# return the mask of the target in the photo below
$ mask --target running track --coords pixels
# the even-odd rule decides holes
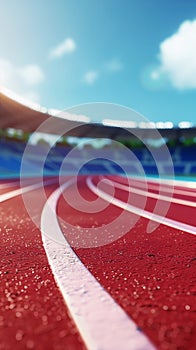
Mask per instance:
[[[98,183],[104,178],[99,176],[89,177],[81,176],[78,180],[79,198],[74,192],[76,183],[70,178],[64,178],[60,187],[57,179],[46,179],[44,183],[46,200],[40,200],[41,183],[35,179],[28,180],[21,191],[19,181],[0,181],[0,227],[1,235],[0,252],[1,256],[0,265],[0,349],[98,349],[107,350],[146,349],[193,349],[196,342],[195,318],[195,264],[196,188],[195,183],[175,182],[172,196],[172,184],[168,181],[162,183],[160,192],[159,181],[149,180],[147,184],[142,180],[132,178],[128,180],[117,176],[107,177],[100,187]],[[25,194],[30,195],[33,221],[29,216],[24,204]],[[116,218],[120,218],[116,225],[110,225]],[[147,233],[150,221],[153,232]],[[164,218],[161,216],[162,208],[166,208]],[[38,229],[33,220],[40,223]],[[162,204],[156,210],[156,203]]]

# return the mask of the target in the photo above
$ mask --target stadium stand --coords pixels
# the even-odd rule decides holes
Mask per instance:
[[[131,129],[126,130],[118,127],[107,126],[100,124],[83,123],[57,118],[46,113],[34,110],[15,101],[0,93],[0,171],[1,177],[8,176],[18,176],[20,169],[23,155],[29,135],[37,129],[40,124],[51,118],[55,121],[56,129],[51,131],[55,134],[61,134],[62,127],[70,129],[69,134],[64,136],[74,136],[78,138],[106,138],[119,141],[131,150],[135,157],[134,159],[129,159],[123,147],[105,146],[99,151],[88,145],[81,150],[77,148],[74,152],[73,156],[67,157],[70,151],[75,147],[67,142],[63,143],[59,142],[54,147],[40,142],[36,144],[28,145],[28,157],[26,160],[28,172],[26,176],[36,175],[43,161],[43,156],[46,152],[46,147],[49,147],[49,151],[44,163],[44,174],[49,175],[53,175],[57,174],[66,158],[66,166],[63,167],[63,171],[69,174],[78,170],[76,165],[83,163],[79,173],[123,173],[125,168],[128,173],[138,175],[140,172],[138,164],[141,164],[146,174],[153,175],[157,175],[157,161],[154,160],[153,155],[156,158],[165,175],[170,175],[170,169],[168,155],[163,151],[163,147],[147,147],[133,135],[137,134],[145,140],[156,138],[154,129],[139,129],[135,130]],[[167,140],[168,148],[172,158],[175,174],[178,175],[189,176],[196,175],[196,128],[187,128],[185,129],[174,128],[170,129],[162,129],[158,130],[163,138]],[[10,129],[15,131],[20,130],[17,137],[17,132],[9,134]],[[45,132],[51,133],[49,129]],[[96,159],[88,161],[92,158]]]

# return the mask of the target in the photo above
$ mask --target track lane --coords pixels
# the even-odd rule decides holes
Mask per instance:
[[[142,196],[146,196],[149,198],[151,198],[169,202],[172,203],[179,204],[184,206],[196,208],[196,202],[186,199],[179,198],[175,198],[171,192],[170,191],[170,196],[166,195],[168,196],[158,193],[154,193],[144,190],[139,189],[121,184],[118,183],[114,181],[112,181],[112,185],[113,184],[115,188],[123,190],[128,192],[135,193]],[[174,196],[175,194],[175,189],[174,191]]]
[[[161,223],[167,226],[181,230],[185,232],[190,233],[195,235],[196,233],[195,225],[192,225],[195,223],[196,219],[194,215],[190,215],[192,209],[192,214],[196,213],[194,208],[186,208],[186,212],[183,207],[183,212],[177,212],[176,213],[176,209],[177,205],[169,207],[166,217],[155,213],[153,211],[156,201],[152,200],[147,197],[147,203],[144,210],[138,205],[131,204],[123,200],[123,192],[124,191],[120,192],[120,196],[114,198],[109,194],[105,191],[99,189],[94,185],[92,181],[89,176],[87,179],[87,184],[91,191],[109,203],[114,203],[112,204],[116,206],[129,212],[148,219],[152,221],[157,223]],[[141,203],[141,207],[143,203],[143,197],[139,196],[139,200],[137,200],[137,203]],[[181,215],[180,216],[180,222],[178,219],[177,214]],[[182,213],[183,213],[183,218],[181,218]],[[136,198],[133,199],[136,201]],[[188,223],[185,221],[188,220]]]
[[[194,323],[194,283],[194,245],[193,236],[161,225],[153,234],[147,235],[145,231],[147,220],[142,217],[132,231],[117,241],[104,247],[85,249],[74,249],[78,256],[94,276],[123,309],[127,312],[156,345],[158,349],[169,350],[186,349],[193,348],[195,340]],[[68,316],[65,306],[60,306],[61,314],[61,320],[54,320],[56,324],[62,321],[60,330],[52,325],[51,313],[47,314],[50,310],[50,306],[45,303],[51,300],[51,295],[56,289],[54,282],[47,282],[45,286],[38,288],[38,296],[34,299],[32,294],[38,281],[33,280],[29,285],[29,269],[33,268],[40,275],[40,263],[29,266],[28,261],[30,255],[33,260],[35,251],[41,252],[39,247],[40,245],[39,230],[35,231],[37,236],[33,234],[33,227],[22,214],[21,195],[18,196],[2,203],[3,212],[1,214],[1,219],[7,212],[9,216],[2,221],[5,226],[10,222],[11,216],[14,220],[13,224],[3,228],[4,263],[7,259],[6,253],[17,246],[17,255],[23,254],[20,261],[25,261],[25,268],[21,275],[21,265],[14,274],[20,274],[12,282],[7,275],[5,289],[9,290],[5,300],[0,304],[0,308],[8,305],[19,304],[19,308],[14,307],[9,309],[10,317],[0,317],[0,324],[3,328],[3,343],[4,349],[26,349],[32,346],[38,349],[42,349],[36,339],[39,334],[41,342],[64,349],[66,343],[66,349],[82,349],[83,345],[74,325]],[[93,225],[103,225],[115,216],[121,214],[121,209],[111,205],[106,215],[96,213],[96,219],[91,216],[79,213],[68,206],[61,195],[60,202],[58,206],[58,213],[75,225],[91,227]],[[27,287],[30,303],[23,298],[20,303],[21,294],[16,296],[15,302],[11,294],[15,284],[20,276]],[[94,200],[97,196],[91,192],[86,185],[84,176],[79,182],[80,189],[86,199]],[[36,332],[26,324],[25,329],[21,327],[30,314],[33,319]],[[26,245],[21,242],[20,234],[27,239],[27,250],[23,249]],[[55,188],[52,184],[47,190],[47,195],[51,195]],[[47,298],[40,306],[40,289],[42,289],[41,295]],[[36,189],[32,191],[32,198],[36,204]],[[36,244],[28,236],[32,229],[30,236],[36,237]],[[38,205],[36,215],[40,215],[41,205]],[[46,272],[51,280],[50,269],[46,268]],[[14,328],[14,322],[18,325],[17,333]],[[60,221],[63,230],[67,236],[66,230]],[[11,261],[5,268],[11,268]],[[44,255],[38,254],[42,261]],[[46,290],[50,284],[48,296]],[[28,294],[24,288],[24,297]],[[68,233],[69,238],[75,233]],[[55,312],[53,308],[52,313],[55,319]],[[47,335],[48,331],[51,336],[49,340]],[[36,305],[34,309],[33,306],[36,298]],[[8,210],[11,204],[12,212]],[[44,273],[41,278],[45,281]],[[20,284],[16,289],[21,290]],[[9,261],[13,260],[14,253]],[[14,233],[14,227],[18,227]],[[15,316],[17,320],[13,320]]]
[[[157,193],[152,193],[147,191],[147,190],[135,188],[135,186],[131,184],[130,187],[119,182],[116,182],[116,180],[111,180],[116,189],[117,189],[116,194],[117,199],[124,201],[124,191],[130,193],[134,194],[133,200],[131,204],[135,205],[137,207],[142,207],[144,201],[146,198],[146,202],[145,211],[153,212],[155,206],[157,201],[162,201],[164,206],[164,202],[168,203],[168,210],[166,214],[166,217],[172,220],[178,221],[183,223],[187,225],[196,226],[196,221],[195,210],[196,204],[195,197],[189,197],[189,193],[187,196],[183,195],[178,195],[177,199],[175,194],[176,188],[170,190],[170,196],[162,195],[162,187],[161,190],[161,194]],[[149,185],[144,183],[143,186],[145,188]],[[172,190],[174,191],[172,194]]]
[[[0,194],[0,203],[1,203],[8,200],[18,196],[22,194],[30,192],[40,188],[44,186],[52,185],[53,184],[57,182],[57,180],[55,179],[52,179],[42,182],[35,183],[31,185],[23,187],[20,187],[14,190],[10,191],[6,191],[6,193]]]
[[[146,226],[149,220],[141,218],[132,230],[116,241],[101,247],[93,248],[75,248],[76,253],[97,279],[151,339],[156,345],[158,349],[191,349],[196,340],[195,338],[194,287],[195,236],[161,224],[152,234],[146,234]],[[120,208],[114,208],[95,216],[94,221],[91,215],[82,214],[68,205],[62,196],[59,203],[58,210],[58,215],[77,227],[92,227],[96,221],[98,225],[113,218],[114,211],[118,216]],[[86,185],[85,180],[81,179],[79,186],[82,195],[91,200],[95,197]],[[71,243],[72,238],[78,231],[70,233],[66,229],[66,225],[60,220],[62,230]]]
[[[196,186],[194,182],[188,182],[188,183],[184,181],[172,180],[174,181],[164,180],[166,181],[159,179],[161,180],[154,179],[154,180],[146,178],[147,179],[128,178],[117,176],[107,176],[107,178],[112,178],[113,180],[125,185],[137,188],[146,189],[146,187],[157,192],[160,188],[162,193],[169,193],[173,192],[174,195],[183,195],[192,197],[196,197]],[[184,185],[186,184],[187,186]]]
[[[70,180],[52,194],[49,198],[45,205],[42,213],[41,224],[44,245],[49,261],[68,307],[81,335],[82,335],[86,345],[89,350],[97,350],[101,349],[108,350],[145,350],[151,350],[155,349],[148,339],[138,330],[137,326],[115,302],[83,265],[74,252],[65,238],[62,240],[62,232],[59,226],[56,210],[58,200],[64,190],[72,186],[74,181]],[[57,237],[59,242],[56,244]]]
[[[1,203],[0,220],[1,224],[0,229],[1,236],[0,253],[0,293],[1,297],[0,302],[0,350],[25,350],[32,349],[41,350],[46,349],[57,350],[85,350],[86,348],[76,328],[74,323],[70,317],[61,294],[55,282],[42,245],[40,230],[35,226],[26,211],[21,194]],[[44,203],[40,203],[39,188],[31,191],[32,204],[34,207],[34,215],[40,218],[42,208]],[[56,184],[45,186],[45,193],[47,197],[56,189]]]
[[[20,179],[17,180],[12,182],[10,181],[0,180],[0,195],[10,191],[15,190],[20,188]],[[27,181],[23,181],[23,186],[25,183],[26,182],[26,185],[32,185],[32,181],[33,180],[29,179]]]

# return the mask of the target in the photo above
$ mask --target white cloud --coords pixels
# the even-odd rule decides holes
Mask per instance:
[[[42,83],[44,79],[44,75],[42,70],[39,66],[35,64],[30,64],[32,65],[27,65],[23,67],[18,69],[18,73],[19,75],[24,81],[27,85],[36,85]]]
[[[180,90],[187,89],[196,89],[196,20],[191,21],[187,20],[182,23],[175,34],[167,38],[160,44],[160,48],[159,57],[160,63],[158,67],[151,72],[151,79],[155,81],[161,80],[167,78],[172,85],[174,87]]]
[[[13,68],[12,64],[8,60],[0,59],[0,85],[6,85],[7,83],[8,82],[12,80],[13,72]]]
[[[53,59],[56,58],[60,58],[66,54],[69,54],[75,51],[76,49],[76,45],[75,41],[71,38],[66,38],[65,40],[58,45],[52,49],[51,50],[49,54],[49,57]]]
[[[114,59],[110,60],[110,61],[106,63],[106,69],[111,72],[118,72],[122,70],[123,69],[123,65],[121,61],[120,63],[120,61],[116,59]]]
[[[91,85],[93,85],[98,78],[99,74],[97,71],[92,71],[94,70],[86,72],[85,77],[84,75],[84,80],[86,84]]]
[[[32,86],[36,86],[43,82],[44,78],[44,74],[40,66],[36,64],[31,64],[23,66],[18,66],[14,65],[11,61],[4,59],[0,59],[0,86],[11,90],[23,96],[27,96],[34,102],[39,102],[39,96],[37,91],[32,90]]]
[[[84,76],[84,82],[89,85],[93,85],[96,81],[99,78],[109,72],[110,73],[116,73],[122,70],[123,69],[123,65],[120,61],[116,59],[112,59],[104,64],[99,70],[88,70]]]

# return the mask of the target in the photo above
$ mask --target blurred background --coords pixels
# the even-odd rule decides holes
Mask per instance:
[[[162,175],[171,176],[167,158],[162,151],[167,144],[174,163],[175,176],[194,176],[196,172],[196,149],[195,114],[196,76],[196,4],[194,0],[178,0],[159,2],[155,0],[132,0],[114,1],[92,0],[74,1],[60,0],[55,1],[47,0],[40,1],[8,0],[0,2],[0,125],[0,167],[1,177],[18,176],[20,170],[22,155],[28,141],[31,145],[30,160],[27,168],[29,177],[37,174],[39,165],[33,154],[37,155],[37,146],[42,159],[42,148],[49,147],[50,151],[45,168],[46,175],[58,173],[62,160],[70,150],[79,145],[81,157],[87,158],[85,151],[101,149],[103,157],[109,147],[114,161],[124,157],[120,145],[117,151],[114,140],[132,150],[142,164],[147,175],[157,176],[157,167],[152,158],[152,151],[156,150],[162,166]],[[106,115],[102,114],[73,112],[70,108],[75,105],[94,102],[102,102],[122,105],[137,111],[143,117],[139,122],[134,120],[132,112],[124,118],[117,113]],[[53,144],[52,131],[35,135],[35,130],[43,121],[65,109],[69,109],[69,113],[63,117],[71,130],[67,135],[62,135]],[[92,172],[122,172],[122,170],[103,161],[104,157],[89,168]],[[128,173],[140,175],[138,168],[133,165],[127,168]],[[67,173],[73,173],[73,164],[67,167]],[[128,133],[118,127],[128,128]],[[156,128],[160,133],[160,137],[155,133]],[[85,123],[79,129],[78,123]],[[83,168],[84,174],[88,169]],[[123,162],[127,163],[126,156]]]

